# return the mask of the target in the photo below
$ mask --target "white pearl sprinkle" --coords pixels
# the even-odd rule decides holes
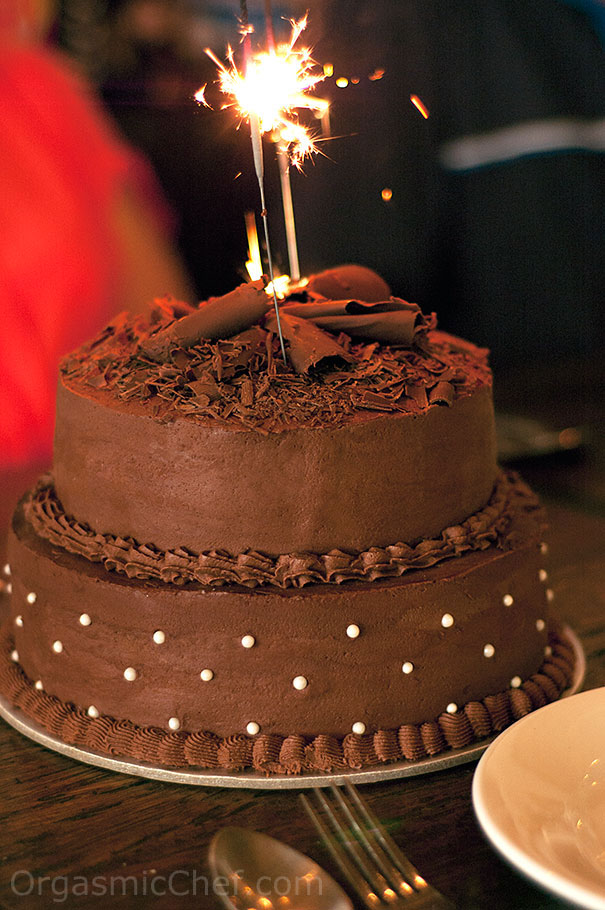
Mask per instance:
[[[552,647],[548,645],[544,647],[544,655],[547,656],[547,657],[552,655]]]
[[[360,627],[356,624],[351,624],[346,628],[346,633],[349,638],[353,639],[357,638],[360,634]]]
[[[253,635],[247,634],[242,637],[241,642],[242,646],[247,649],[254,647],[256,641]]]
[[[447,628],[451,628],[454,624],[454,617],[449,613],[445,613],[441,619],[441,623],[442,627]]]
[[[514,688],[518,688],[522,685],[522,681],[521,677],[517,675],[513,677],[510,681],[510,686]]]
[[[514,602],[514,597],[510,594],[505,594],[502,599],[503,605],[507,607],[508,607],[512,606]]]
[[[258,734],[260,730],[260,727],[258,723],[251,721],[246,725],[246,730],[249,735],[254,736]]]
[[[10,657],[13,662],[18,662],[19,660],[19,656],[18,652],[15,648],[11,653]]]
[[[6,576],[10,576],[11,574],[11,570],[10,565],[11,564],[7,563],[3,565],[3,572]]]
[[[43,689],[43,684],[41,680],[37,680],[34,684],[35,688],[40,691],[44,690]]]
[[[536,622],[536,627],[537,631],[541,632],[544,631],[546,625],[544,620],[539,618]]]
[[[366,730],[366,725],[362,722],[355,722],[352,726],[352,732],[358,735],[363,735]]]
[[[79,622],[82,626],[86,627],[91,625],[92,621],[90,615],[86,613],[82,613],[79,618]]]
[[[19,627],[23,627],[24,623],[23,622],[23,618],[21,615],[17,615],[14,621],[17,626]]]
[[[87,711],[88,716],[92,718],[98,718],[100,713],[98,709],[94,705],[90,705]]]
[[[538,574],[540,582],[546,582],[548,578],[548,574],[546,570],[544,569],[540,569]]]
[[[169,728],[174,731],[178,731],[181,725],[180,720],[174,716],[169,718],[168,723]]]
[[[495,652],[495,647],[490,642],[483,647],[483,653],[486,658],[490,658],[494,656]]]
[[[301,675],[294,678],[292,682],[293,687],[298,690],[302,690],[306,688],[308,684],[308,680],[303,676]]]
[[[212,669],[207,668],[200,671],[200,677],[204,682],[211,681],[214,677],[214,673]]]
[[[402,665],[402,672],[407,675],[408,675],[412,673],[414,669],[414,664],[410,661],[405,661]]]
[[[37,599],[37,594],[33,591],[28,593],[26,599],[28,603],[30,605],[35,603]]]
[[[12,593],[12,584],[13,583],[9,582],[5,585],[4,590],[7,595],[13,594]]]
[[[136,680],[138,675],[136,669],[132,667],[128,667],[124,670],[123,677],[128,681],[132,681]]]
[[[157,644],[161,644],[165,643],[166,638],[165,633],[161,630],[156,630],[153,634],[153,642]]]
[[[555,595],[553,590],[549,588],[549,589],[546,590],[546,597],[548,602],[552,602],[554,599]]]
[[[446,709],[447,713],[452,714],[453,714],[457,713],[458,709],[458,707],[456,703],[452,702],[447,705]]]
[[[540,551],[543,555],[547,555],[549,551],[549,547],[547,543],[545,542],[541,542],[540,545]]]
[[[59,640],[55,640],[52,645],[52,649],[55,653],[60,654],[63,650],[63,645],[61,641]]]

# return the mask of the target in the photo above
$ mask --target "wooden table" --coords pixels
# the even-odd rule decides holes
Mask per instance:
[[[84,765],[39,747],[0,721],[0,908],[94,907],[217,908],[221,906],[213,891],[206,853],[210,839],[225,824],[235,824],[263,831],[289,842],[335,872],[293,791],[228,790],[167,784],[116,774]],[[502,862],[484,839],[474,818],[470,797],[474,765],[470,764],[420,777],[364,786],[364,795],[421,872],[461,908],[550,910],[562,905],[533,886]],[[587,655],[585,689],[605,684],[605,518],[553,505],[551,509],[551,571],[557,613],[578,633]]]

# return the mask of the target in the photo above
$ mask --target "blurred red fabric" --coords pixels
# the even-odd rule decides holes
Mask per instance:
[[[151,182],[139,195],[151,200],[157,192],[145,164],[118,138],[85,86],[62,58],[45,49],[0,43],[0,466],[14,466],[29,461],[48,462],[51,453],[57,368],[60,357],[99,329],[117,306],[112,306],[119,270],[119,256],[114,226],[116,202],[123,187]]]

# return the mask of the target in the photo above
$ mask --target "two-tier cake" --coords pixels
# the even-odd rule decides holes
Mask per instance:
[[[536,498],[518,477],[497,468],[488,352],[439,331],[417,306],[392,298],[381,279],[352,266],[317,277],[279,309],[289,362],[283,361],[270,299],[258,282],[196,308],[162,299],[143,317],[118,316],[104,332],[63,361],[59,383],[53,472],[22,500],[14,518],[10,549],[12,617],[5,633],[0,689],[21,711],[64,741],[100,752],[165,765],[294,773],[364,767],[430,755],[479,740],[559,695],[571,679],[573,654],[551,626],[542,515]]]

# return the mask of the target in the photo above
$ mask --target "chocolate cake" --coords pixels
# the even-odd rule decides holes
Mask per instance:
[[[315,277],[279,307],[288,360],[282,359],[275,314],[261,281],[197,307],[162,298],[144,316],[118,316],[99,336],[63,361],[59,383],[53,472],[24,497],[14,517],[10,547],[12,618],[4,633],[0,689],[12,703],[63,741],[100,752],[162,765],[288,773],[365,767],[405,759],[414,760],[481,739],[558,696],[571,680],[574,654],[550,623],[542,512],[535,496],[518,476],[497,467],[488,352],[436,329],[436,318],[391,295],[381,279],[361,267],[345,267]]]

